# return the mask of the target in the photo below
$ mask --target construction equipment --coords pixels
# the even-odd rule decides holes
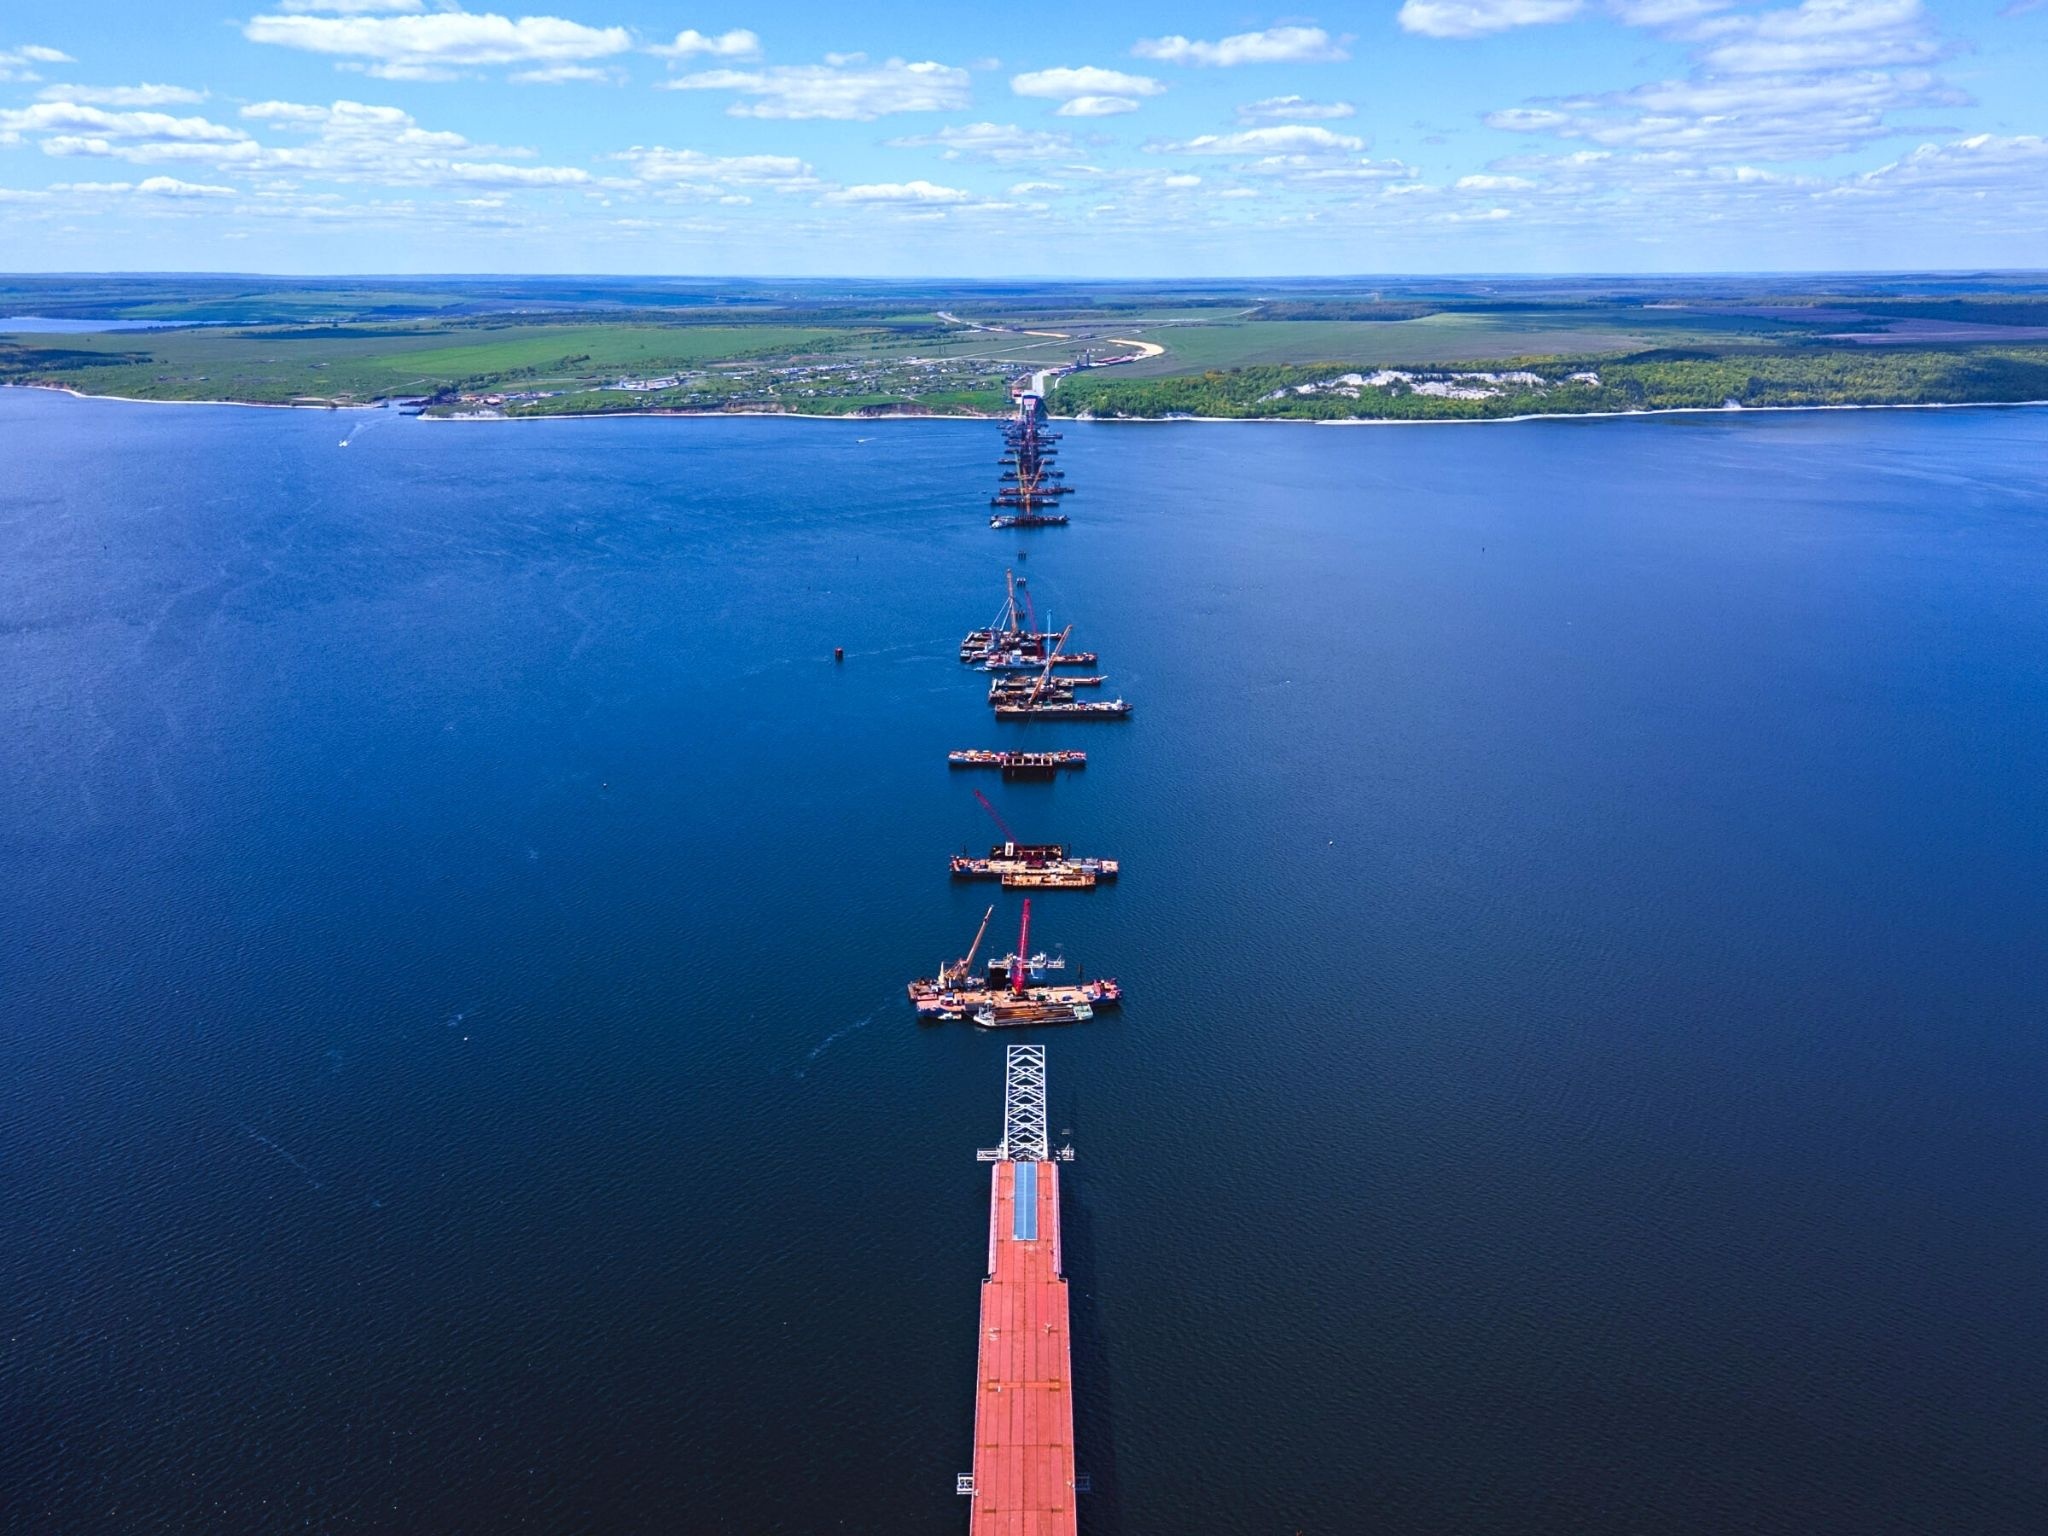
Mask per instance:
[[[974,961],[990,923],[994,909],[993,903],[985,912],[969,950],[966,955],[956,962],[941,965],[938,981],[942,987],[956,985],[972,977]]]

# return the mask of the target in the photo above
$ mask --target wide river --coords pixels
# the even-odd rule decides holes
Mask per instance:
[[[0,1521],[12,1532],[961,1532],[988,1185],[974,1152],[1000,1136],[1002,1038],[911,1021],[902,984],[965,949],[990,893],[948,884],[946,854],[994,839],[975,786],[1020,833],[1126,861],[1120,886],[1035,900],[1033,937],[1127,986],[1125,1013],[1047,1035],[1054,1127],[1078,1152],[1064,1179],[1085,1533],[2032,1536],[2048,1490],[2048,411],[1827,413],[1341,430],[1292,426],[1067,426],[1073,527],[1021,536],[985,526],[999,443],[992,424],[726,420],[450,425],[365,415],[131,405],[0,390]],[[1133,722],[997,729],[955,647],[997,611],[1007,563],[1137,706]],[[1024,742],[1089,750],[1086,773],[1034,788],[947,770],[947,748]]]

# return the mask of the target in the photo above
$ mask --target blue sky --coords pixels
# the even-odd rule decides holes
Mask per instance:
[[[0,11],[0,269],[1187,277],[1278,274],[2048,267],[2048,0],[1387,0],[1296,14],[1209,3],[1029,6],[537,0],[533,8],[417,0],[10,0]]]

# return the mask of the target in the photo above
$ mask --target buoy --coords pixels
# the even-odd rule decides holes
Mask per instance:
[[[835,662],[843,662],[844,658],[844,652],[843,647],[834,647],[834,658]]]

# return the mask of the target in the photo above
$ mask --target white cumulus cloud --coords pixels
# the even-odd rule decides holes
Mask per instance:
[[[637,146],[621,156],[645,182],[682,187],[697,192],[721,193],[735,187],[762,188],[785,193],[816,190],[821,184],[811,164],[796,157],[765,154],[722,156],[695,150]]]
[[[182,200],[215,199],[240,195],[231,187],[190,182],[167,176],[159,175],[146,178],[138,183],[124,182],[74,182],[53,184],[49,190],[54,193],[91,196],[136,196]]]
[[[1011,87],[1015,94],[1026,97],[1056,100],[1070,100],[1088,97],[1146,98],[1162,94],[1166,88],[1163,83],[1151,77],[1091,66],[1050,68],[1012,76]]]
[[[1909,107],[1953,104],[1954,95],[1927,72],[1834,71],[1799,75],[1709,76],[1646,85],[1627,91],[1492,112],[1485,117],[1486,125],[1509,132],[1537,133],[1586,141],[1606,148],[1692,157],[1779,160],[1824,158],[1889,135],[1887,113]]]
[[[510,18],[498,14],[447,11],[390,16],[280,14],[256,16],[243,25],[248,40],[331,56],[380,78],[423,81],[453,79],[464,69],[497,66],[522,66],[538,69],[614,56],[631,48],[631,35],[622,27],[594,28],[553,16]]]
[[[1649,28],[1668,28],[1679,27],[1728,8],[1735,0],[1607,0],[1607,9],[1625,24]]]
[[[180,161],[245,162],[258,156],[258,146],[244,131],[199,117],[178,117],[154,111],[114,111],[84,103],[53,100],[18,109],[0,109],[0,134],[21,137],[39,134],[42,151],[53,156],[118,158],[140,163]]]
[[[555,84],[604,82],[617,80],[621,77],[614,71],[600,66],[575,64],[558,64],[527,70],[515,71],[507,77],[511,82],[519,84]]]
[[[1026,129],[1014,124],[982,122],[962,126],[950,125],[932,133],[887,140],[888,148],[938,148],[948,160],[969,159],[1005,164],[1064,158],[1075,154],[1075,143],[1069,134]]]
[[[1055,109],[1055,115],[1066,117],[1104,117],[1125,114],[1139,110],[1141,104],[1136,98],[1110,95],[1085,95],[1068,99]]]
[[[295,14],[318,13],[349,15],[415,13],[425,10],[424,0],[282,0],[277,9],[283,12]]]
[[[136,185],[135,190],[139,195],[177,199],[207,199],[236,196],[236,190],[232,187],[190,182],[167,176],[159,175],[146,178]]]
[[[1364,139],[1312,125],[1274,125],[1222,135],[1203,135],[1187,140],[1155,146],[1160,152],[1211,155],[1340,154],[1360,152],[1366,147]]]
[[[531,152],[475,144],[456,132],[426,129],[402,109],[341,100],[325,106],[275,101],[259,103],[242,110],[243,118],[306,136],[304,144],[263,150],[260,161],[263,168],[316,180],[413,186],[510,189],[582,186],[593,179],[581,168],[507,163],[528,158]]]
[[[56,49],[40,45],[22,45],[11,48],[0,48],[0,83],[34,82],[42,77],[33,67],[38,64],[60,64],[76,62],[71,57]]]
[[[154,84],[96,87],[67,85],[45,86],[38,94],[38,100],[61,101],[120,108],[141,108],[174,105],[194,105],[206,100],[206,93],[176,86]]]
[[[1987,189],[2009,189],[2017,184],[2040,188],[2048,176],[2048,140],[2038,135],[2003,136],[1985,133],[1946,143],[1924,143],[1903,157],[1856,178],[1856,185],[1863,189],[1920,189],[1974,194]]]
[[[1267,98],[1238,106],[1234,115],[1242,122],[1330,121],[1348,119],[1355,115],[1356,109],[1351,103],[1340,101],[1321,104],[1294,93]]]
[[[940,206],[964,204],[972,200],[972,193],[922,180],[900,183],[883,183],[849,186],[826,193],[819,201],[839,205],[879,205]]]
[[[721,34],[708,35],[692,28],[678,32],[671,44],[650,46],[646,51],[662,58],[677,59],[701,56],[730,59],[747,59],[756,57],[762,52],[759,37],[748,29],[733,29]]]
[[[1396,18],[1404,31],[1440,38],[1471,38],[1525,26],[1561,22],[1580,13],[1584,0],[1405,0]]]
[[[1940,45],[1930,33],[1921,0],[1806,0],[1795,8],[1765,12],[1756,16],[1727,17],[1702,25],[1698,35],[1713,40],[1700,56],[1704,68],[1721,73],[1788,73],[1851,68],[1861,69],[1927,63],[1941,55]]]
[[[868,121],[894,113],[959,110],[968,105],[970,78],[966,70],[933,62],[908,62],[897,58],[874,66],[858,55],[834,55],[821,65],[779,66],[749,71],[722,69],[682,76],[662,83],[666,89],[729,91],[747,99],[729,105],[727,115],[760,119]]]
[[[1232,35],[1211,43],[1178,35],[1139,40],[1132,48],[1134,56],[1182,65],[1228,67],[1247,64],[1343,61],[1350,56],[1342,44],[1320,27],[1291,25]]]

